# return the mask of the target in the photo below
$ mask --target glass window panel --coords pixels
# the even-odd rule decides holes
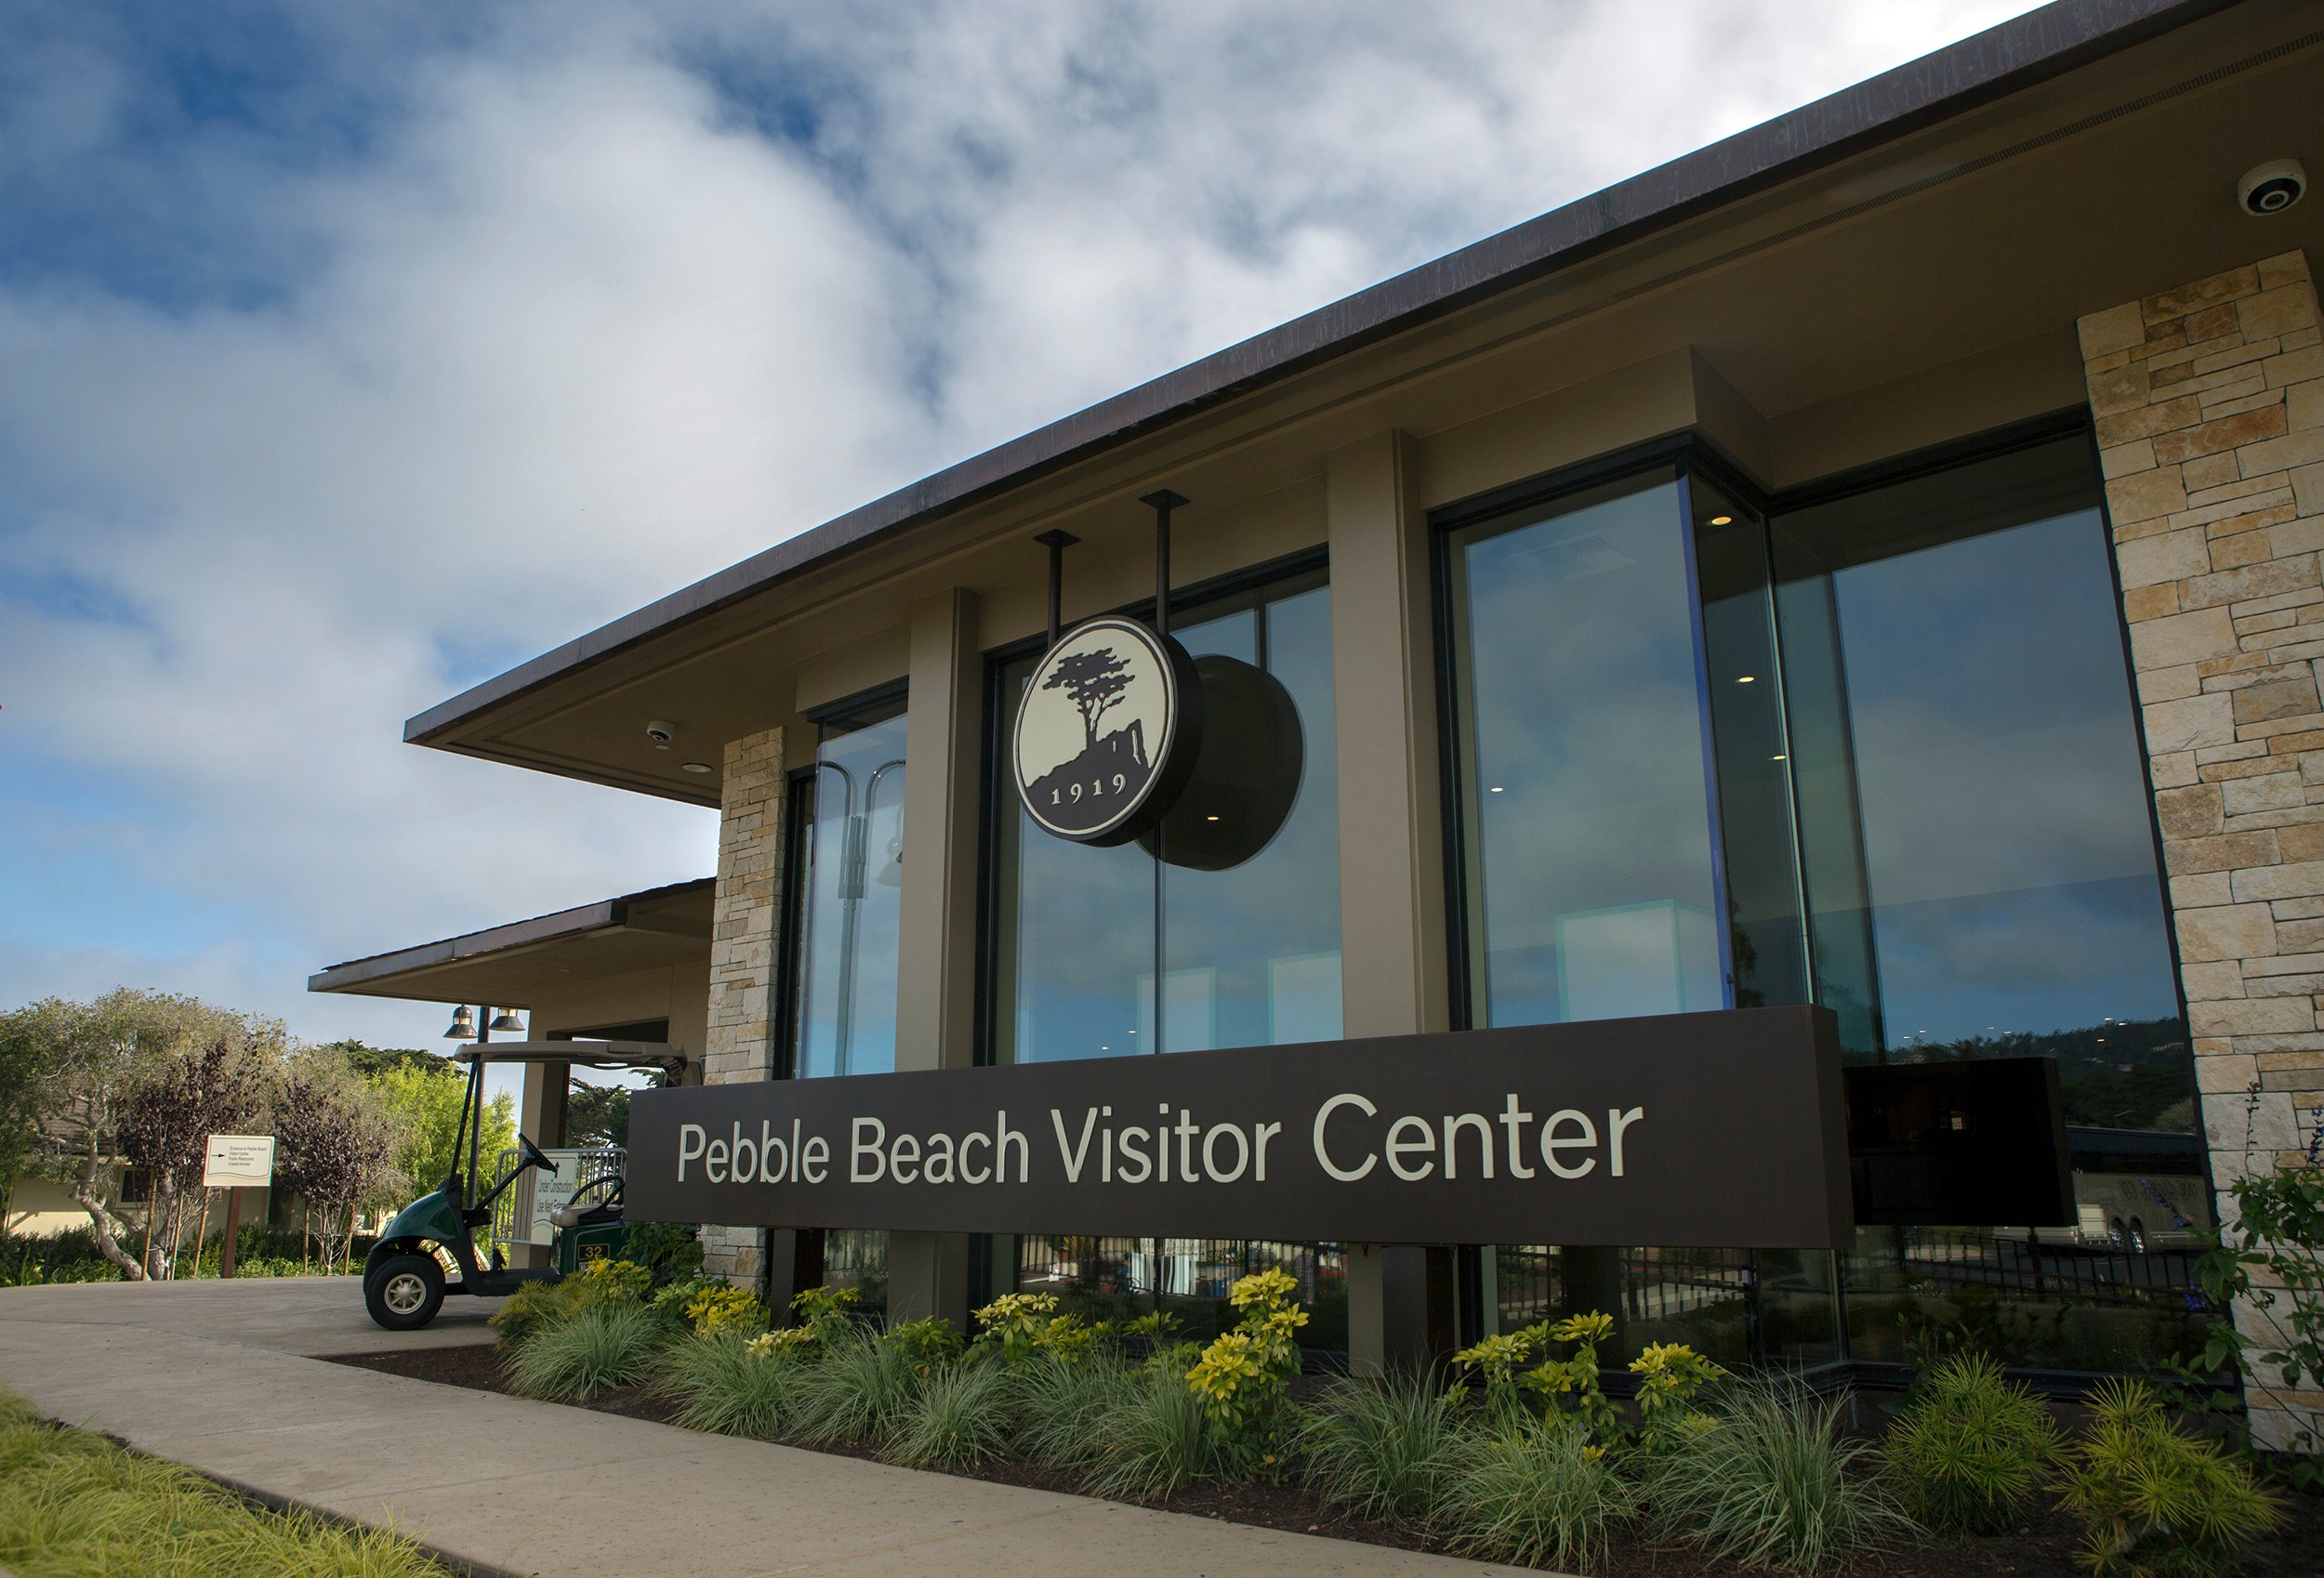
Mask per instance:
[[[1340,924],[1336,761],[1332,717],[1329,588],[1308,576],[1176,621],[1173,631],[1193,655],[1225,655],[1263,668],[1287,688],[1301,721],[1303,762],[1300,789],[1282,828],[1250,859],[1221,872],[1161,864],[1136,844],[1098,849],[1050,837],[1033,826],[1005,782],[996,785],[996,912],[991,1031],[996,1061],[1035,1061],[1335,1039],[1342,1032],[1339,993]],[[1003,739],[1033,660],[1009,664],[1001,677]]]
[[[1472,1019],[1481,1024],[1553,1022],[1723,1006],[1693,591],[1679,484],[1667,476],[1602,488],[1512,520],[1457,530],[1450,546]]]
[[[2208,1221],[2185,1029],[2180,1019],[2145,774],[2094,472],[2086,440],[2078,436],[1792,513],[1775,525],[1783,645],[1821,997],[1863,992],[1866,1012],[1842,1015],[1852,1053],[1913,1060],[2040,1054],[2057,1058],[2065,1093],[2078,1223],[2038,1229],[1894,1228],[1862,1230],[1843,1267],[1851,1356],[1900,1361],[1914,1332],[1939,1326],[2012,1362],[2075,1372],[2135,1367],[2202,1341],[2188,1303],[2190,1230]]]
[[[905,716],[899,714],[848,732],[828,734],[819,745],[814,773],[799,786],[808,821],[799,853],[806,864],[801,876],[792,1038],[794,1073],[800,1078],[893,1071],[894,1064],[900,907]]]

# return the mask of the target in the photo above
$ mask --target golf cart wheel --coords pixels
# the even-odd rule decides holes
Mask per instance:
[[[415,1330],[425,1326],[437,1315],[444,1296],[444,1280],[442,1268],[433,1256],[426,1253],[404,1253],[388,1256],[374,1267],[364,1280],[364,1295],[367,1310],[376,1324],[390,1331]]]

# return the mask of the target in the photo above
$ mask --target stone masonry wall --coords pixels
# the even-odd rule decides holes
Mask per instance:
[[[2324,659],[2324,361],[2314,286],[2304,256],[2294,251],[2093,314],[2079,322],[2164,849],[2202,1108],[2223,1220],[2232,1216],[2225,1189],[2248,1172],[2305,1163],[2324,1092],[2324,713],[2317,675]],[[2287,1446],[2318,1425],[2324,1392],[2256,1384],[2248,1392],[2254,1435],[2264,1445]],[[2273,1346],[2269,1309],[2250,1304],[2235,1311],[2239,1327]]]
[[[772,994],[776,954],[776,901],[781,874],[785,748],[784,730],[777,729],[731,742],[724,750],[720,824],[711,948],[708,1021],[704,1057],[705,1084],[769,1079],[772,1072]],[[747,1283],[760,1272],[760,1229],[713,1225],[704,1228],[705,1273]]]

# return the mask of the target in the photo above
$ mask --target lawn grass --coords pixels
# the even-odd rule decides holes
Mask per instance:
[[[449,1578],[448,1571],[408,1541],[387,1532],[339,1525],[309,1514],[268,1512],[185,1468],[130,1452],[92,1432],[46,1425],[20,1400],[0,1391],[0,1565],[22,1578],[244,1578],[255,1573],[297,1578]]]

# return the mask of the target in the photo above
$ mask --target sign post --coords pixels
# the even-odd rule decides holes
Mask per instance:
[[[220,1263],[220,1278],[233,1277],[242,1191],[243,1188],[271,1186],[275,1143],[274,1137],[217,1134],[207,1136],[204,1187],[227,1189],[229,1197]]]

